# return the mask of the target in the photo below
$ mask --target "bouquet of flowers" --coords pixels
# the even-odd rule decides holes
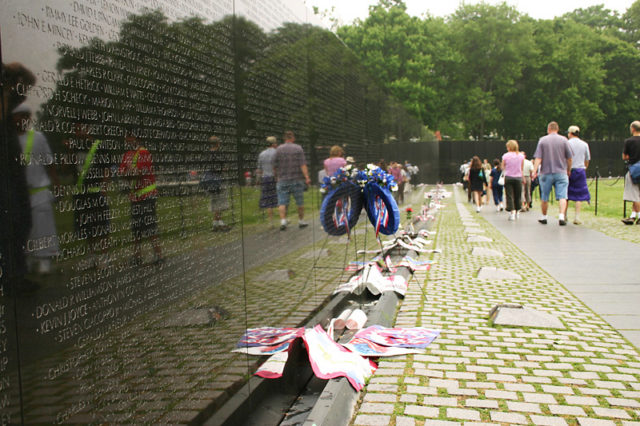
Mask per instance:
[[[363,187],[369,182],[377,183],[380,187],[389,189],[392,191],[398,191],[398,186],[393,175],[386,172],[379,167],[373,164],[368,164],[367,168],[363,171],[358,171],[357,173],[356,180],[361,187]]]
[[[353,182],[357,177],[359,172],[357,168],[356,168],[351,165],[345,165],[347,166],[339,168],[332,176],[325,176],[321,185],[320,192],[324,194],[337,187],[341,184],[345,182],[349,181]]]

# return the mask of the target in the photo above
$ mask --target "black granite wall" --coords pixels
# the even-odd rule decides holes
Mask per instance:
[[[0,4],[0,53],[3,66],[1,145],[0,352],[0,423],[177,423],[197,421],[204,412],[211,413],[255,371],[256,358],[230,351],[247,327],[300,325],[324,302],[344,275],[345,249],[330,242],[317,224],[320,195],[315,185],[303,192],[307,228],[299,228],[295,203],[288,208],[289,226],[281,232],[278,212],[261,209],[258,155],[267,148],[266,137],[275,136],[279,145],[288,129],[303,148],[313,185],[331,146],[339,145],[360,164],[381,158],[380,144],[394,132],[388,96],[359,65],[354,56],[297,1],[235,0],[42,0],[29,2],[6,0]]]

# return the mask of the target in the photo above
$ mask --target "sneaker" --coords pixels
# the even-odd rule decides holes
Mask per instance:
[[[285,231],[287,227],[287,225],[285,224],[281,224],[280,226],[280,230],[283,231]]]
[[[565,226],[567,224],[566,220],[562,219],[559,219],[559,225],[561,226]]]
[[[299,221],[299,225],[298,223],[299,228],[304,228],[308,226],[309,225],[308,223],[303,221]]]
[[[520,213],[521,212],[516,212],[516,216],[515,214],[516,219],[519,219]]]
[[[636,223],[636,218],[632,218],[630,217],[620,220],[626,225],[634,225],[632,224]]]
[[[497,212],[501,211],[501,207],[497,206],[496,209]]]
[[[510,221],[515,221],[516,217],[516,216],[515,212],[511,211],[513,212],[510,212],[508,219]]]
[[[583,223],[578,219],[576,218],[573,222],[574,225],[579,225]]]
[[[541,225],[542,224],[546,225],[547,223],[547,219],[538,219],[538,221]]]
[[[480,212],[480,207],[478,206],[477,205],[475,210],[477,214],[478,213]]]

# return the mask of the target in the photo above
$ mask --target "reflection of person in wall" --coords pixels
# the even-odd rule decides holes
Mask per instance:
[[[291,131],[284,132],[284,143],[277,148],[274,163],[274,168],[277,181],[278,208],[281,221],[280,230],[285,231],[287,226],[287,210],[291,195],[295,200],[298,208],[299,228],[303,228],[309,225],[304,220],[304,195],[305,185],[310,185],[310,180],[304,152],[301,146],[295,143],[295,134]]]
[[[1,64],[0,72],[2,96],[0,106],[0,148],[4,152],[1,158],[0,177],[3,187],[9,189],[0,191],[0,222],[3,230],[0,234],[0,267],[3,271],[0,275],[0,295],[4,296],[12,292],[35,290],[35,284],[23,280],[26,273],[26,264],[24,252],[31,225],[30,201],[24,167],[20,160],[20,148],[15,126],[11,117],[11,112],[21,103],[25,100],[24,89],[35,83],[35,75],[20,63]]]
[[[78,240],[86,241],[92,257],[90,261],[100,268],[105,268],[109,262],[107,252],[109,234],[111,230],[110,219],[110,210],[107,195],[107,184],[110,180],[112,163],[107,151],[103,146],[103,140],[94,138],[88,134],[88,125],[76,122],[75,129],[75,137],[64,141],[65,145],[77,155],[78,160],[73,171],[76,188],[73,195],[74,227]],[[96,260],[95,255],[100,255]]]
[[[268,148],[262,151],[258,156],[257,177],[261,183],[261,194],[259,202],[259,208],[267,210],[269,224],[273,218],[273,208],[277,207],[278,203],[276,185],[273,166],[277,145],[277,140],[275,136],[270,136],[266,138]]]
[[[224,185],[223,172],[223,165],[224,161],[221,157],[221,142],[219,138],[215,136],[211,136],[208,141],[210,145],[209,158],[204,174],[201,180],[201,184],[210,196],[210,203],[209,210],[213,215],[212,231],[217,232],[229,232],[230,226],[224,223],[222,218],[225,211],[231,208],[228,188]]]
[[[43,134],[30,128],[31,120],[31,110],[24,103],[13,110],[13,118],[23,155],[22,160],[25,165],[27,182],[30,198],[32,225],[27,244],[27,261],[29,270],[43,274],[51,273],[51,258],[57,255],[59,251],[59,244],[55,225],[53,204],[54,198],[51,188],[52,180],[57,186],[59,182],[54,165],[54,158],[47,141]]]
[[[388,171],[391,175],[392,174],[398,186],[398,190],[394,191],[393,195],[398,205],[402,204],[404,201],[404,193],[406,172],[404,172],[402,165],[399,163],[391,160]]]
[[[128,131],[124,140],[129,150],[124,154],[118,171],[118,175],[130,181],[130,189],[129,198],[131,202],[131,228],[134,239],[134,263],[138,265],[142,264],[142,255],[141,248],[143,240],[150,239],[153,245],[156,263],[162,262],[161,248],[159,243],[156,208],[156,203],[158,194],[151,153],[144,147],[132,131]]]
[[[325,159],[323,164],[326,175],[330,177],[334,175],[338,169],[347,165],[347,163],[344,157],[344,152],[343,148],[337,145],[335,145],[330,148],[329,158]]]

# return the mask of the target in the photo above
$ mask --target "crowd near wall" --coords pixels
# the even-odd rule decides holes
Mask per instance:
[[[291,130],[304,150],[313,182],[331,146],[340,144],[359,165],[379,158],[378,148],[398,124],[420,126],[387,97],[333,34],[321,28],[300,1],[230,0],[48,0],[30,1],[4,0],[0,6],[1,62],[7,64],[3,88],[2,122],[0,296],[0,422],[5,423],[159,423],[198,422],[211,415],[255,371],[255,358],[230,351],[247,327],[300,325],[332,293],[343,264],[320,268],[313,254],[327,239],[318,226],[317,207],[321,199],[316,187],[303,192],[308,228],[298,228],[293,199],[289,227],[281,232],[276,212],[272,221],[259,205],[257,159],[270,135],[282,143],[284,131]],[[39,173],[40,185],[20,175],[25,170]]]
[[[491,163],[495,159],[501,159],[506,150],[506,141],[488,140],[490,141],[448,141],[413,143],[406,142],[383,145],[372,152],[380,153],[381,158],[396,158],[400,161],[408,160],[419,167],[420,171],[416,179],[419,182],[431,183],[436,182],[452,183],[461,181],[460,167],[463,162],[468,162],[476,154],[481,160],[486,159]],[[590,178],[595,177],[597,170],[602,177],[613,176],[623,176],[626,172],[624,163],[621,158],[624,141],[588,141],[592,158],[586,174]],[[526,153],[528,159],[532,159],[536,149],[538,141],[519,141],[519,148]]]

